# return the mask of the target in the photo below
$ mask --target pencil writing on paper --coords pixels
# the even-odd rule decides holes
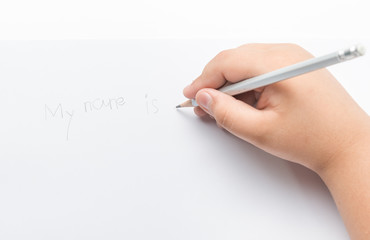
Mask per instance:
[[[67,108],[63,103],[53,104],[44,104],[44,116],[45,120],[49,121],[54,120],[61,120],[65,124],[66,128],[66,135],[65,139],[68,141],[70,138],[70,132],[72,120],[79,116],[83,114],[87,114],[96,113],[104,114],[115,111],[122,112],[121,110],[128,104],[126,98],[119,96],[121,97],[104,98],[106,99],[97,98],[79,103],[77,108]],[[155,98],[148,94],[145,94],[144,100],[142,105],[145,109],[146,115],[152,115],[158,114],[159,110],[159,100]],[[90,116],[96,116],[95,114]],[[141,110],[137,109],[139,111]]]

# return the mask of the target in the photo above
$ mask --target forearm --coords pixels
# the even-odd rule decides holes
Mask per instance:
[[[319,173],[321,177],[328,187],[336,203],[338,209],[343,219],[352,240],[353,239],[370,239],[370,156],[370,136],[367,136],[360,142],[341,152],[341,154],[334,159],[335,164],[329,165],[328,168]]]

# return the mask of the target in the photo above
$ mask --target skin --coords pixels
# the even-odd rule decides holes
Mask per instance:
[[[326,69],[322,69],[232,97],[215,90],[226,84],[249,78],[314,57],[302,48],[293,44],[247,44],[234,49],[222,51],[206,65],[201,75],[182,91],[189,100],[195,98],[200,106],[193,109],[200,118],[208,115],[215,119],[218,125],[240,138],[274,155],[292,162],[298,163],[316,172],[323,180],[328,187],[336,203],[350,235],[351,239],[370,239],[370,118],[367,113],[362,110],[333,76]]]

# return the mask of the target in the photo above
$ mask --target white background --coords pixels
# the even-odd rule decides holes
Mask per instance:
[[[217,240],[260,239],[348,239],[343,223],[328,190],[317,175],[302,166],[285,161],[264,152],[220,129],[211,120],[197,118],[190,109],[175,110],[174,105],[185,100],[180,91],[215,52],[239,43],[231,40],[133,40],[116,41],[106,40],[40,41],[0,41],[0,110],[0,239],[12,240],[105,239]],[[331,68],[342,78],[352,80],[355,69],[365,80],[370,78],[365,64],[369,65],[366,57]],[[332,47],[330,42],[300,42],[316,53]],[[366,96],[366,85],[345,81],[356,96]],[[124,97],[126,105],[107,107],[107,99],[116,99]],[[64,113],[50,114],[60,105]],[[106,104],[98,106],[103,98]],[[192,146],[185,152],[183,146]]]
[[[257,39],[261,37],[268,38],[283,38],[288,40],[294,38],[352,38],[359,39],[370,36],[369,26],[370,18],[368,0],[312,0],[308,1],[286,0],[275,1],[271,0],[230,0],[226,1],[214,0],[203,1],[199,0],[176,1],[172,0],[137,0],[133,1],[121,0],[31,0],[0,0],[0,39],[39,39],[124,38],[148,37],[153,38],[161,37],[182,38],[226,38],[241,37]]]
[[[337,39],[344,40],[366,42],[370,35],[369,25],[370,19],[368,1],[362,0],[354,0],[350,1],[340,0],[316,1],[280,0],[238,1],[234,0],[224,1],[213,0],[203,1],[190,0],[186,1],[175,1],[165,0],[153,1],[147,0],[131,1],[109,0],[100,1],[92,0],[65,0],[61,1],[41,0],[0,0],[0,40],[17,39],[115,39],[138,38],[210,38],[236,38],[248,41],[287,41],[294,42],[303,39],[313,39],[317,41],[324,38],[327,43],[331,38],[334,44]],[[358,94],[354,97],[369,112],[370,107],[368,103],[367,87],[365,87],[362,94]],[[362,90],[352,90],[353,84],[343,76],[338,76],[349,92],[358,92]],[[309,174],[306,180],[316,186],[318,179]],[[323,191],[322,188],[303,188],[309,190],[306,196],[316,196],[309,191]],[[299,177],[297,185],[306,178]],[[271,169],[279,163],[277,162],[267,168]],[[294,181],[287,181],[294,185]],[[323,194],[319,196],[329,196]]]

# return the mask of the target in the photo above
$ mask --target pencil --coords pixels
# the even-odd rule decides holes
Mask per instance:
[[[363,45],[357,44],[345,49],[341,50],[319,57],[309,59],[289,66],[278,69],[274,71],[263,74],[252,78],[246,79],[230,85],[220,88],[219,91],[229,95],[237,95],[258,88],[265,86],[300,75],[306,73],[310,72],[333,65],[342,62],[350,60],[365,54],[365,49]],[[176,106],[176,108],[190,107],[194,107],[199,106],[194,98]]]

